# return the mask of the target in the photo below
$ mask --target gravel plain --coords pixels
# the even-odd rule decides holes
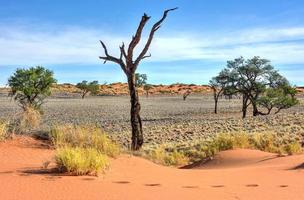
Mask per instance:
[[[244,120],[241,117],[241,103],[239,99],[228,100],[222,99],[219,104],[219,114],[213,114],[213,109],[214,103],[211,95],[191,95],[184,102],[181,96],[152,96],[148,98],[144,96],[140,97],[142,108],[141,112],[143,123],[146,144],[153,145],[176,142],[178,143],[191,142],[207,138],[217,133],[226,132],[230,132],[245,131],[250,133],[268,131],[278,133],[281,137],[294,138],[303,141],[304,131],[304,106],[302,97],[300,104],[290,109],[282,111],[280,114],[274,115],[254,117],[249,117]],[[44,113],[41,125],[41,130],[47,130],[54,125],[63,124],[89,124],[101,127],[112,137],[119,141],[123,145],[127,146],[130,141],[130,124],[129,120],[130,104],[128,96],[102,96],[100,97],[89,97],[85,99],[75,98],[49,98],[43,107]],[[21,110],[14,101],[7,97],[0,97],[0,119],[11,119]]]

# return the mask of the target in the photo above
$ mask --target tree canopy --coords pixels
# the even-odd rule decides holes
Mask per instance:
[[[7,84],[11,87],[11,91],[10,95],[12,95],[14,99],[18,102],[21,107],[25,110],[30,107],[34,109],[39,110],[45,99],[47,97],[51,94],[51,85],[57,82],[53,77],[53,72],[41,66],[33,67],[27,69],[17,69],[15,73],[10,77]]]
[[[147,83],[147,75],[145,74],[135,73],[135,81],[136,87],[140,87],[146,85]]]
[[[80,89],[82,91],[82,95],[81,95],[83,99],[90,91],[91,94],[96,95],[99,90],[99,85],[98,81],[95,81],[89,82],[85,80],[84,80],[81,82],[76,84],[76,87]]]
[[[282,76],[271,64],[269,60],[256,56],[246,60],[242,57],[229,61],[227,61],[227,66],[221,71],[219,75],[212,79],[210,83],[212,88],[220,88],[220,92],[227,94],[241,94],[243,98],[242,109],[243,113],[243,117],[246,117],[247,112],[247,108],[251,105],[253,109],[253,116],[269,114],[273,108],[277,108],[276,114],[283,109],[289,108],[298,102],[295,96],[296,91],[290,84],[285,77]],[[267,109],[266,113],[258,109]]]

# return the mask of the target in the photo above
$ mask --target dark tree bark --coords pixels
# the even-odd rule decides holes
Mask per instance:
[[[243,94],[242,105],[242,117],[245,118],[246,118],[247,114],[247,109],[250,104],[249,98],[248,95]]]
[[[126,75],[128,80],[128,84],[131,101],[131,112],[130,110],[131,117],[132,137],[131,150],[139,150],[144,142],[142,126],[142,122],[140,116],[140,111],[141,107],[140,106],[139,99],[135,82],[135,73],[140,61],[151,56],[151,54],[147,55],[147,53],[154,36],[154,34],[161,26],[162,22],[166,19],[168,12],[169,12],[174,10],[178,8],[169,9],[164,11],[162,18],[153,25],[151,29],[149,34],[148,39],[144,47],[135,60],[133,58],[134,49],[140,41],[143,29],[150,18],[146,13],[142,17],[136,32],[131,41],[126,51],[124,43],[120,47],[120,57],[118,58],[109,55],[106,45],[101,41],[100,42],[104,50],[105,56],[98,57],[103,60],[105,64],[108,60],[109,61],[113,62],[119,65]]]
[[[132,135],[132,142],[131,146],[133,150],[138,150],[142,145],[144,141],[143,135],[142,124],[140,114],[141,107],[140,104],[137,89],[136,91],[135,76],[134,74],[132,75],[128,76],[128,84],[130,93],[131,103],[131,109],[130,113],[131,117]]]
[[[82,98],[83,99],[84,99],[86,95],[89,91],[83,91],[81,96]]]
[[[185,102],[188,96],[189,96],[191,92],[187,91],[187,92],[183,94],[183,99]]]
[[[218,104],[219,98],[223,92],[223,88],[220,88],[220,89],[214,86],[211,87],[213,91],[213,95],[215,104],[214,109],[214,113],[217,114],[218,112]]]

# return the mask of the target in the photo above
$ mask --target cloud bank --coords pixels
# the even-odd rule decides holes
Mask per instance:
[[[227,32],[209,34],[205,33],[166,33],[165,37],[158,33],[156,35],[150,50],[152,57],[146,60],[146,62],[167,62],[185,60],[198,60],[225,61],[239,56],[250,57],[257,55],[267,58],[275,63],[282,64],[300,64],[304,63],[304,27],[289,27],[285,28],[257,28]],[[101,39],[107,44],[110,53],[117,56],[119,52],[118,46],[124,41],[127,45],[131,36],[124,36],[106,32],[105,30],[91,29],[83,27],[67,27],[59,30],[55,30],[50,27],[39,28],[31,26],[14,26],[0,24],[0,65],[25,65],[50,64],[96,64],[102,62],[97,58],[104,53],[98,41]],[[139,51],[143,44],[141,43],[137,49]],[[143,42],[147,39],[143,36],[142,41]]]

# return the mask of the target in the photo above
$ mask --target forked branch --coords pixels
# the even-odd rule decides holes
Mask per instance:
[[[154,34],[160,27],[162,23],[166,18],[169,12],[178,9],[177,6],[176,8],[165,10],[161,19],[153,25],[151,30],[147,41],[142,51],[137,58],[134,63],[135,67],[136,68],[139,63],[142,59],[147,58],[146,54],[150,46],[153,39]]]

